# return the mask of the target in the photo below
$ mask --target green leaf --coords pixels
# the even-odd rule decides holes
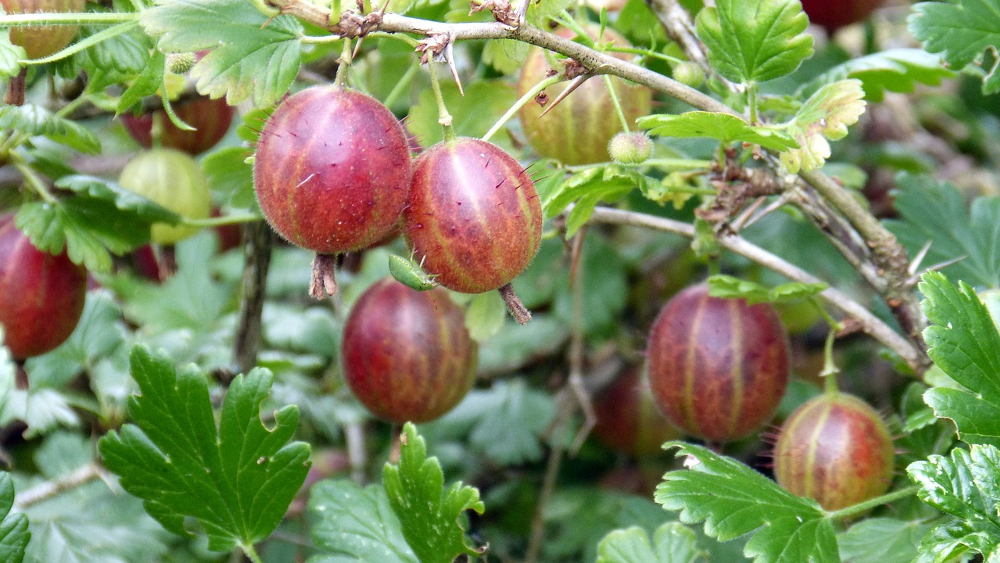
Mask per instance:
[[[457,136],[482,137],[513,104],[517,98],[516,92],[510,84],[500,80],[481,80],[465,86],[465,96],[461,95],[456,84],[452,82],[442,82],[441,87],[442,95],[453,118],[453,128]],[[416,104],[410,110],[406,122],[407,129],[416,137],[422,147],[429,147],[443,140],[443,129],[438,120],[438,104],[431,89],[425,89],[420,95]],[[492,142],[497,143],[501,138],[494,138]]]
[[[210,191],[220,196],[219,200],[226,203],[228,207],[237,208],[254,209],[258,208],[253,185],[253,168],[245,161],[253,152],[243,147],[228,147],[212,151],[201,160],[202,168],[206,176]]]
[[[61,253],[65,249],[70,259],[92,271],[107,272],[111,267],[111,253],[123,254],[149,241],[151,223],[160,221],[173,224],[180,220],[178,215],[138,195],[123,189],[115,184],[96,177],[74,175],[61,178],[55,182],[57,187],[71,191],[77,194],[54,202],[32,202],[21,207],[16,218],[17,227],[23,231],[38,249],[55,254]]]
[[[982,553],[986,561],[995,561],[1000,552],[1000,517],[998,513],[1000,494],[1000,450],[993,446],[973,444],[969,451],[958,448],[953,449],[950,456],[932,455],[927,460],[911,463],[907,469],[910,479],[920,486],[918,496],[926,503],[945,513],[956,516],[957,520],[933,533],[937,538],[933,542],[936,550],[940,548],[942,534],[947,535],[951,548],[944,552],[954,556],[956,551],[969,550]],[[925,540],[920,548],[925,553],[929,543]]]
[[[954,77],[956,72],[942,65],[941,57],[928,53],[922,49],[906,48],[896,48],[849,60],[830,69],[810,81],[798,90],[801,97],[814,92],[824,85],[848,78],[860,79],[865,93],[865,99],[874,102],[882,102],[885,91],[905,93],[913,92],[917,83],[936,86],[940,84],[942,79]]]
[[[926,391],[924,398],[939,418],[949,418],[955,421],[961,440],[971,443],[1000,444],[1000,334],[988,311],[972,288],[962,281],[956,289],[940,272],[929,272],[923,276],[919,289],[925,297],[922,308],[929,321],[935,324],[925,329],[924,338],[928,346],[928,355],[947,375],[967,389],[963,390],[938,387]]]
[[[486,548],[478,548],[467,541],[465,528],[461,519],[465,510],[473,510],[481,515],[485,508],[479,497],[478,489],[463,485],[459,482],[453,484],[446,491],[443,487],[443,474],[437,458],[427,458],[425,440],[418,435],[413,423],[406,423],[400,436],[400,460],[398,466],[387,463],[383,470],[383,481],[390,504],[400,520],[404,537],[422,563],[450,563],[460,555],[480,556]]]
[[[754,144],[777,151],[782,151],[799,147],[798,142],[785,132],[762,126],[751,126],[738,116],[719,113],[696,111],[676,115],[658,114],[642,117],[637,120],[638,126],[649,130],[652,135],[687,138],[694,137],[704,137],[716,139],[727,145],[734,142],[742,142]]]
[[[78,485],[24,509],[32,536],[26,551],[25,563],[121,563],[135,561],[158,561],[168,550],[168,543],[171,537],[157,522],[144,512],[141,501],[121,490],[114,479],[98,479]],[[46,438],[33,457],[42,477],[51,480],[64,480],[74,472],[93,462],[94,452],[90,438],[79,433],[59,432]]]
[[[135,346],[131,356],[131,372],[141,392],[130,400],[129,411],[133,422],[99,440],[99,448],[107,468],[121,477],[122,488],[143,500],[146,511],[171,532],[186,535],[190,533],[184,522],[186,516],[198,520],[209,537],[209,550],[224,551],[254,544],[268,537],[278,525],[308,472],[309,446],[302,442],[288,442],[297,427],[298,411],[293,405],[274,412],[273,428],[269,429],[261,422],[260,405],[269,392],[274,377],[267,370],[255,369],[234,379],[228,389],[217,425],[205,375],[192,366],[178,374],[169,356],[155,355],[145,346]]]
[[[982,551],[976,547],[983,543],[983,534],[976,530],[969,532],[965,523],[951,520],[938,525],[927,534],[921,542],[918,555],[912,563],[953,563],[957,561],[967,561],[974,560],[970,552]]]
[[[853,563],[910,563],[916,558],[921,540],[936,524],[925,522],[900,520],[889,518],[870,518],[857,523],[838,535],[838,542],[843,560]]]
[[[2,29],[0,32],[0,79],[15,76],[20,72],[21,66],[17,61],[24,60],[28,57],[22,46],[13,45],[9,39],[9,29]]]
[[[798,0],[763,0],[752,2],[741,0],[717,0],[714,8],[710,7],[701,10],[696,21],[697,33],[709,49],[708,55],[713,67],[726,78],[736,82],[751,83],[767,81],[789,74],[813,53],[813,38],[805,32],[809,22]]]
[[[681,523],[665,523],[656,530],[651,541],[646,531],[639,527],[631,527],[627,529],[614,531],[605,536],[598,545],[597,563],[693,563],[697,561],[706,561],[706,553],[697,548],[697,535]]]
[[[121,95],[116,110],[117,114],[124,113],[147,97],[155,95],[164,86],[165,56],[160,50],[154,50],[147,62],[133,82]]]
[[[199,92],[215,99],[225,95],[228,104],[234,106],[251,97],[256,107],[267,107],[276,104],[289,89],[299,70],[303,27],[297,19],[286,14],[270,19],[245,0],[159,0],[155,7],[142,11],[141,22],[150,36],[159,36],[158,48],[164,52],[190,52],[211,49],[190,71]]]
[[[828,140],[839,140],[847,135],[848,127],[856,123],[865,110],[864,91],[859,79],[846,79],[823,86],[806,101],[791,122],[787,124],[788,131],[798,144],[799,148],[788,150],[780,155],[782,163],[792,173],[815,170],[822,167],[831,152]]]
[[[473,296],[466,311],[465,324],[470,334],[471,338],[478,342],[482,342],[499,333],[503,327],[508,315],[507,308],[499,293],[490,291]]]
[[[541,202],[546,218],[551,218],[559,214],[571,203],[577,202],[567,219],[567,238],[572,237],[589,219],[598,202],[616,202],[649,180],[638,171],[611,164],[604,166],[586,169],[569,176]]]
[[[11,513],[15,497],[15,493],[13,481],[8,473],[0,473],[0,520],[0,561],[12,563],[20,563],[24,560],[25,550],[30,538],[28,530],[28,519],[23,513]]]
[[[922,2],[915,5],[908,21],[910,31],[918,40],[922,41],[926,50],[932,53],[942,53],[949,66],[956,69],[962,69],[980,57],[984,51],[996,51],[996,45],[1000,44],[1000,12],[996,0],[946,0],[942,2]],[[983,92],[988,94],[1000,91],[1000,77],[995,70],[998,60],[994,55],[993,64],[986,75],[983,86]]]
[[[1000,197],[981,197],[973,201],[970,214],[963,194],[950,184],[937,182],[931,176],[904,174],[897,175],[895,180],[899,188],[896,193],[895,204],[900,219],[885,221],[888,227],[913,256],[927,243],[931,243],[921,265],[925,267],[961,258],[959,262],[941,270],[952,279],[961,279],[975,286],[1000,288],[1000,204]]]
[[[750,304],[763,303],[793,303],[817,295],[829,286],[824,283],[813,283],[789,282],[770,288],[761,285],[754,282],[727,275],[711,275],[708,280],[710,295],[714,297],[729,298],[745,298]]]
[[[29,103],[21,106],[11,105],[0,107],[0,130],[11,129],[34,136],[44,136],[56,142],[86,153],[95,154],[99,153],[101,149],[100,141],[90,130],[73,121],[59,117],[41,106]]]
[[[757,563],[838,563],[840,559],[833,525],[816,502],[791,494],[766,477],[734,459],[720,456],[703,447],[671,441],[664,447],[679,448],[679,455],[686,455],[688,470],[669,471],[657,489],[654,499],[668,510],[680,510],[680,521],[691,524],[705,521],[705,533],[721,541],[727,541],[746,534],[752,534],[743,552]]]
[[[473,389],[460,404],[438,422],[431,423],[426,426],[461,428],[460,436],[466,429],[471,448],[497,464],[505,466],[537,461],[542,458],[541,436],[551,423],[556,411],[555,402],[550,394],[528,387],[523,380],[516,379],[509,381],[497,381],[487,390]],[[535,335],[536,340],[542,337]]]
[[[345,563],[352,562],[375,563],[420,563],[403,536],[400,522],[389,502],[383,487],[373,485],[363,488],[347,480],[323,480],[310,489],[309,511],[317,517],[317,522],[311,529],[310,534],[313,542],[322,553],[310,559],[309,563],[332,562]]]

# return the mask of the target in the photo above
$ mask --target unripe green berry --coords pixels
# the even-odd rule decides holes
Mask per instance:
[[[653,145],[651,140],[645,133],[633,132],[623,132],[615,135],[609,143],[608,151],[613,161],[622,164],[638,164],[647,160],[652,155]]]
[[[678,64],[673,68],[673,78],[682,83],[693,88],[697,88],[703,84],[705,79],[705,74],[701,67],[694,63],[686,61]]]
[[[187,52],[189,53],[171,53],[166,56],[166,66],[169,71],[174,74],[183,74],[190,70],[195,64],[195,57],[193,53]]]

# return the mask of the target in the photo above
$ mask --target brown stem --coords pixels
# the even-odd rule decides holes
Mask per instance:
[[[555,488],[565,450],[557,440],[550,453],[542,486],[534,512],[527,551],[525,558],[525,563],[534,563],[538,560],[545,535],[545,512]]]
[[[498,289],[499,293],[506,304],[509,311],[514,318],[519,324],[523,325],[530,321],[532,317],[531,313],[523,304],[515,292],[512,285],[508,283]]]
[[[5,103],[9,105],[22,106],[25,102],[25,95],[27,67],[22,67],[17,75],[10,79],[5,96]]]
[[[312,265],[312,277],[309,290],[309,295],[317,299],[322,299],[328,296],[333,296],[338,290],[335,278],[336,260],[338,256],[331,254],[317,254]]]
[[[243,227],[245,264],[241,282],[242,288],[241,305],[234,346],[234,357],[239,373],[246,373],[256,366],[262,331],[262,310],[265,299],[266,281],[269,268],[273,241],[273,231],[264,221],[246,223]]]
[[[16,495],[14,507],[18,510],[22,510],[33,505],[55,497],[62,493],[81,486],[102,476],[103,470],[97,463],[91,462],[70,473],[53,480],[41,483]]]

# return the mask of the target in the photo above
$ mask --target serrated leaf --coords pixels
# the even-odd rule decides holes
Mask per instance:
[[[25,438],[31,438],[49,433],[59,427],[75,427],[79,425],[80,421],[79,417],[73,409],[67,396],[55,389],[40,387],[26,390],[12,389],[8,395],[8,399],[0,412],[0,424],[8,424],[15,420],[23,421],[28,428],[22,433]]]
[[[1000,44],[1000,12],[996,0],[946,0],[942,2],[922,2],[915,5],[908,21],[910,31],[918,40],[922,41],[926,50],[932,53],[942,53],[949,66],[956,69],[962,69],[979,58],[987,49],[996,53],[996,45]],[[994,57],[993,67],[988,69],[983,86],[983,92],[988,94],[1000,91],[1000,77],[995,70],[999,60]]]
[[[705,521],[705,533],[723,542],[747,534],[752,534],[743,552],[757,563],[840,563],[840,558],[833,525],[815,501],[798,497],[784,490],[774,482],[734,459],[720,456],[703,447],[670,441],[665,447],[678,449],[678,455],[686,455],[689,469],[668,472],[656,491],[655,500],[669,510],[679,510],[681,522],[692,524]]]
[[[919,554],[911,563],[952,563],[956,561],[968,561],[972,559],[970,552],[980,551],[975,546],[981,544],[983,534],[978,531],[969,531],[963,522],[952,520],[933,528],[923,539],[920,545]]]
[[[264,427],[259,406],[269,392],[274,377],[267,370],[255,369],[234,379],[228,389],[217,425],[205,375],[192,366],[178,374],[169,356],[153,353],[145,346],[136,346],[131,353],[131,372],[141,392],[128,402],[132,422],[100,439],[99,447],[106,468],[120,476],[123,489],[142,499],[147,512],[170,531],[186,536],[190,533],[184,522],[186,516],[198,520],[209,537],[209,550],[228,551],[240,546],[250,546],[268,537],[278,525],[308,472],[309,444],[289,441],[297,427],[298,411],[291,405],[274,412],[272,428]]]
[[[708,277],[710,295],[714,297],[727,298],[745,298],[749,304],[764,303],[793,303],[817,295],[829,286],[824,283],[811,283],[791,282],[782,284],[769,288],[748,280],[744,280],[733,276],[719,274]]]
[[[803,96],[811,94],[824,85],[848,78],[853,78],[861,80],[866,99],[873,102],[882,102],[885,91],[905,93],[913,92],[916,84],[939,85],[943,79],[955,76],[955,72],[943,66],[940,56],[931,54],[921,49],[907,48],[896,48],[851,59],[826,71],[809,82],[799,89],[799,94]]]
[[[28,519],[23,513],[11,513],[15,497],[15,493],[13,481],[8,473],[0,473],[0,520],[0,561],[12,563],[22,563],[30,536],[28,529]]]
[[[697,534],[678,522],[662,524],[655,532],[651,542],[646,530],[636,526],[623,530],[616,530],[605,536],[598,545],[597,563],[693,563],[699,561],[706,561],[706,553],[697,547]]]
[[[763,82],[789,74],[813,53],[813,38],[805,32],[809,22],[798,0],[765,0],[750,2],[743,0],[717,0],[714,7],[707,7],[700,11],[696,20],[697,33],[708,48],[708,55],[713,67],[729,80],[746,83]]]
[[[925,522],[900,520],[889,518],[869,518],[852,525],[847,531],[838,534],[838,542],[843,560],[853,563],[911,563],[917,555],[921,540],[936,524]]]
[[[967,390],[936,387],[927,391],[923,397],[939,417],[955,420],[961,440],[971,443],[1000,444],[1000,336],[990,314],[973,289],[962,281],[956,288],[940,272],[929,272],[923,276],[919,289],[925,297],[921,307],[932,324],[922,333],[928,346],[928,356],[948,375]]]
[[[831,152],[828,140],[839,140],[847,135],[848,127],[856,123],[865,110],[864,92],[859,79],[846,79],[823,86],[806,101],[791,122],[787,124],[788,133],[797,141],[799,148],[785,151],[780,156],[782,164],[792,173],[815,170],[822,167]]]
[[[169,217],[152,206],[129,200],[105,199],[110,194],[106,192],[97,197],[83,196],[73,196],[61,199],[55,203],[45,202],[33,202],[21,206],[15,220],[18,228],[28,236],[34,246],[43,251],[58,254],[65,250],[71,261],[95,272],[108,272],[112,266],[110,253],[123,254],[149,241],[150,222],[135,212],[140,209],[149,215]],[[119,209],[118,205],[130,206],[134,203],[139,206],[126,211]]]
[[[123,188],[116,183],[99,177],[83,175],[71,175],[59,178],[55,183],[56,187],[96,199],[113,203],[117,210],[133,213],[145,222],[150,224],[160,222],[167,223],[173,225],[181,220],[180,215],[134,192]]]
[[[56,142],[86,153],[95,154],[99,153],[101,149],[101,143],[92,132],[78,123],[57,116],[43,107],[33,104],[26,104],[21,106],[11,105],[0,107],[0,130],[11,129],[34,136],[44,136]]]
[[[228,104],[234,106],[251,97],[256,108],[274,105],[289,89],[300,68],[302,24],[293,16],[281,15],[270,19],[245,0],[159,0],[155,7],[142,11],[141,22],[149,35],[159,37],[158,48],[164,52],[190,52],[212,49],[190,72],[200,93],[215,98],[225,95]]]
[[[383,470],[383,481],[390,504],[400,520],[403,535],[421,563],[450,563],[460,555],[480,556],[485,549],[474,546],[466,539],[466,531],[461,519],[465,510],[473,510],[480,515],[486,509],[480,499],[478,489],[464,485],[460,482],[453,483],[446,491],[443,486],[443,474],[437,458],[427,458],[425,440],[418,435],[413,423],[406,423],[400,436],[400,459],[398,465],[386,464]]]
[[[560,214],[570,203],[577,202],[567,219],[567,238],[572,237],[589,219],[598,203],[603,202],[611,203],[619,200],[649,180],[637,171],[612,164],[604,166],[586,169],[567,178],[541,202],[546,219]]]
[[[9,29],[2,29],[0,32],[0,78],[5,78],[18,75],[21,69],[21,66],[18,61],[25,60],[27,56],[23,47],[12,44],[9,39]]]
[[[725,144],[740,142],[755,144],[772,150],[781,151],[799,147],[797,141],[784,132],[768,127],[750,125],[738,116],[719,113],[696,111],[676,115],[658,114],[642,117],[637,120],[638,126],[649,130],[652,135],[687,138],[694,137],[704,137],[716,139]]]
[[[914,462],[908,466],[907,472],[911,480],[919,486],[918,495],[924,502],[943,512],[958,517],[943,531],[937,532],[938,539],[944,532],[952,546],[950,552],[962,546],[983,554],[985,560],[994,562],[1000,553],[1000,519],[998,515],[998,500],[1000,496],[1000,450],[991,445],[973,444],[969,451],[959,448],[953,449],[950,456],[931,455],[926,461]]]
[[[926,267],[959,258],[963,259],[941,271],[953,279],[961,279],[975,286],[1000,288],[1000,197],[979,197],[973,203],[969,213],[964,195],[949,183],[939,183],[929,176],[901,174],[894,179],[899,188],[896,192],[895,205],[900,218],[885,222],[913,256],[930,241],[930,247],[921,265]]]
[[[242,147],[229,147],[212,151],[202,159],[201,165],[206,177],[210,191],[220,196],[220,199],[230,207],[237,208],[257,209],[257,203],[253,185],[253,167],[246,163],[246,158],[253,153],[249,149]]]
[[[403,536],[399,519],[393,511],[383,487],[373,485],[363,488],[347,480],[325,480],[318,483],[310,490],[309,511],[317,517],[317,523],[311,528],[310,535],[313,542],[322,554],[310,558],[309,563],[320,563],[325,561],[375,563],[420,563]]]

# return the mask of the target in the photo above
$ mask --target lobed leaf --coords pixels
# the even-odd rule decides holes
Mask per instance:
[[[145,346],[136,346],[131,353],[131,372],[141,392],[129,401],[129,413],[134,422],[100,439],[99,446],[106,468],[120,476],[123,489],[142,499],[147,512],[171,532],[188,536],[185,517],[195,518],[207,532],[209,550],[228,551],[240,546],[250,546],[268,537],[278,525],[308,472],[309,444],[289,441],[297,426],[298,410],[291,405],[274,412],[273,428],[269,429],[261,422],[260,405],[269,392],[274,377],[267,370],[255,369],[236,378],[228,388],[217,425],[205,375],[192,366],[178,374],[169,356],[154,354]]]
[[[954,448],[949,456],[932,455],[925,461],[914,462],[907,467],[909,478],[919,486],[918,495],[923,501],[943,512],[958,517],[955,521],[935,529],[922,541],[920,561],[941,561],[970,551],[982,553],[986,561],[995,561],[1000,554],[1000,516],[998,502],[1000,498],[1000,450],[991,445],[973,444],[969,450]]]
[[[838,534],[838,542],[843,559],[852,563],[911,563],[917,556],[921,539],[934,528],[935,524],[922,521],[909,521],[890,518],[868,518],[853,525],[846,531]]]
[[[727,79],[748,84],[770,80],[789,74],[813,54],[813,39],[806,32],[809,21],[798,0],[763,0],[752,2],[741,0],[717,0],[714,7],[706,7],[699,12],[696,21],[697,33],[708,48],[708,57],[714,68]]]
[[[864,92],[859,79],[846,79],[823,86],[807,100],[799,110],[795,117],[786,127],[800,147],[784,151],[780,156],[782,164],[792,173],[815,170],[822,167],[831,152],[828,140],[839,140],[847,135],[848,127],[856,123],[865,110]]]
[[[324,480],[310,488],[309,511],[318,518],[310,533],[312,540],[321,553],[310,559],[308,563],[318,563],[328,561],[352,561],[368,563],[420,563],[403,536],[399,518],[395,514],[383,487],[373,485],[363,488],[347,480]]]
[[[674,521],[662,525],[654,532],[652,540],[644,529],[634,526],[624,530],[615,530],[604,537],[597,546],[597,563],[693,563],[699,561],[707,561],[707,554],[697,546],[697,535],[685,526]]]
[[[443,474],[437,458],[427,458],[425,441],[417,433],[413,423],[406,423],[400,436],[400,460],[398,466],[387,463],[383,470],[383,480],[389,502],[400,521],[403,535],[421,563],[450,563],[460,555],[480,556],[486,548],[478,548],[468,542],[461,518],[466,510],[473,510],[481,515],[485,508],[479,497],[478,489],[463,485],[459,482],[452,484],[446,491],[443,486]]]
[[[688,470],[670,471],[664,475],[664,480],[656,489],[655,500],[669,510],[680,511],[680,521],[690,524],[704,522],[706,534],[722,542],[747,534],[751,535],[743,553],[757,563],[838,563],[840,559],[833,525],[816,502],[793,495],[766,477],[734,459],[720,456],[703,447],[677,442],[668,442],[665,447],[678,449],[678,455],[686,455]]]
[[[874,102],[883,101],[885,91],[905,93],[913,92],[917,83],[938,86],[944,78],[955,77],[955,72],[943,65],[940,56],[931,54],[921,49],[907,48],[895,48],[849,60],[828,70],[810,81],[799,89],[799,95],[811,94],[824,85],[848,78],[860,79],[865,93],[865,99]]]
[[[576,202],[567,219],[567,238],[572,237],[590,218],[596,205],[601,202],[616,202],[635,189],[650,181],[647,177],[637,171],[612,164],[604,166],[586,169],[569,176],[555,189],[548,192],[541,202],[546,218],[555,217],[572,203]]]
[[[988,94],[1000,91],[1000,76],[996,71],[1000,59],[996,58],[996,45],[1000,44],[1000,7],[995,0],[945,0],[941,2],[922,2],[915,5],[908,21],[910,31],[918,40],[922,41],[925,49],[932,53],[942,53],[949,66],[956,69],[961,69],[981,58],[983,51],[990,51],[994,54],[992,65],[987,71],[984,79],[983,92]]]
[[[225,95],[229,105],[235,105],[251,97],[255,106],[264,107],[275,104],[287,93],[300,68],[302,24],[293,16],[281,15],[270,19],[245,0],[159,0],[154,7],[143,11],[140,20],[148,35],[159,37],[158,46],[164,53],[210,50],[190,71],[199,92],[215,99]]]
[[[12,129],[33,136],[44,136],[56,142],[87,153],[96,154],[100,152],[101,146],[100,142],[90,130],[76,122],[59,117],[41,106],[34,104],[26,104],[21,106],[11,105],[0,107],[0,130],[8,130]]]
[[[932,388],[925,393],[924,400],[932,407],[939,418],[950,418],[955,422],[961,439],[969,443],[1000,445],[1000,334],[989,312],[976,293],[967,283],[960,282],[956,288],[940,272],[929,272],[923,276],[919,289],[925,297],[921,307],[932,324],[923,332],[928,348],[928,355],[944,372],[966,389]]]
[[[11,563],[22,563],[30,536],[27,517],[21,513],[12,513],[15,494],[13,481],[9,473],[0,473],[0,518],[0,557],[0,561]]]
[[[638,126],[649,130],[652,135],[675,137],[704,137],[716,139],[725,144],[736,142],[755,144],[768,149],[782,151],[799,147],[799,143],[785,132],[768,127],[750,125],[741,118],[735,115],[698,111],[676,115],[658,114],[642,117],[637,120]]]
[[[975,286],[1000,288],[1000,197],[981,197],[974,200],[969,213],[965,197],[950,183],[939,183],[929,176],[921,176],[902,173],[894,179],[899,187],[896,193],[895,205],[900,217],[886,222],[887,227],[896,235],[913,256],[927,244],[931,243],[921,265],[930,266],[960,258],[958,262],[941,270],[953,279],[961,279]]]

